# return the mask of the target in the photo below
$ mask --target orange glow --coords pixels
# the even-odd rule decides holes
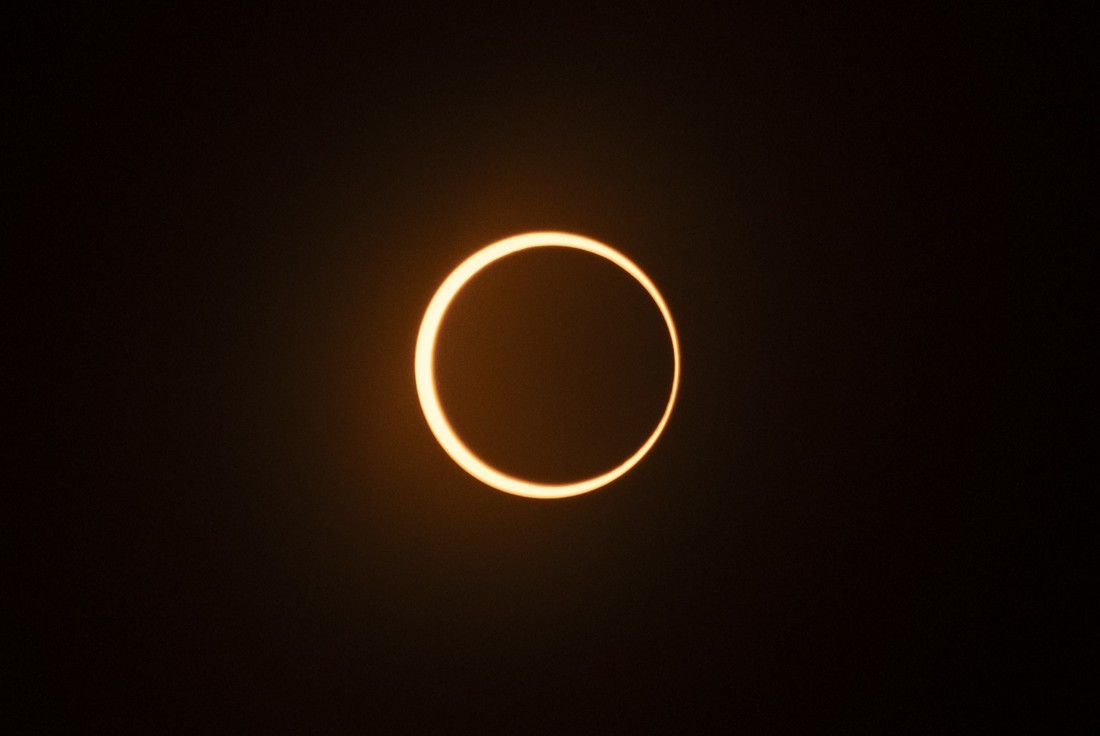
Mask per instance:
[[[415,353],[415,380],[421,406],[430,429],[442,447],[458,465],[480,481],[501,491],[532,498],[559,498],[577,495],[597,489],[620,477],[636,465],[653,446],[664,429],[672,412],[680,377],[680,353],[677,335],[670,311],[656,287],[639,267],[619,252],[600,242],[574,234],[554,232],[535,232],[513,236],[496,242],[478,251],[461,263],[443,282],[428,305],[419,330]],[[652,297],[664,317],[672,344],[674,361],[673,379],[666,408],[654,431],[636,452],[620,465],[600,475],[565,484],[543,484],[504,474],[483,462],[460,440],[444,414],[436,389],[434,371],[434,352],[438,333],[447,309],[462,287],[483,268],[500,259],[526,249],[552,246],[573,248],[600,256],[619,266],[636,279]]]

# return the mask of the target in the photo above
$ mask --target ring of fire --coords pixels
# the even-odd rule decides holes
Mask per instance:
[[[469,474],[493,488],[517,495],[534,498],[561,498],[582,494],[599,488],[619,478],[632,468],[648,453],[664,430],[673,409],[680,378],[680,353],[677,335],[669,308],[654,284],[637,265],[613,248],[592,239],[569,233],[553,232],[532,232],[503,239],[481,249],[462,262],[442,283],[431,300],[421,323],[416,344],[414,363],[416,387],[423,413],[434,436],[450,457]],[[623,463],[600,475],[564,484],[542,484],[502,473],[481,460],[459,438],[444,414],[436,388],[434,369],[434,351],[439,330],[448,308],[457,294],[470,279],[490,264],[509,255],[532,248],[553,246],[578,249],[604,258],[622,268],[643,286],[655,302],[665,321],[671,341],[674,362],[672,383],[666,407],[656,427],[645,442]]]

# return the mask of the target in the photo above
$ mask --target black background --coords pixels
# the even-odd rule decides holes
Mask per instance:
[[[33,380],[12,385],[20,462],[32,472],[13,495],[18,539],[32,551],[9,585],[25,624],[22,707],[31,722],[91,733],[491,731],[816,731],[855,726],[876,732],[966,730],[991,718],[1053,713],[1060,702],[1036,696],[1036,605],[1021,593],[1039,574],[1032,556],[1039,506],[1020,490],[1041,476],[1024,474],[1022,429],[1021,302],[1044,216],[1029,195],[1041,161],[1069,159],[1050,122],[1062,114],[1041,93],[1069,82],[1043,71],[1052,47],[1035,32],[1037,18],[927,10],[728,9],[721,12],[416,8],[390,14],[351,10],[40,9],[15,24],[7,53],[15,215],[6,254],[11,345]],[[438,448],[420,414],[411,372],[419,317],[441,279],[472,250],[509,234],[546,228],[579,232],[615,245],[660,286],[678,322],[684,358],[682,393],[665,435],[641,465],[608,488],[546,503],[494,492],[468,477]]]

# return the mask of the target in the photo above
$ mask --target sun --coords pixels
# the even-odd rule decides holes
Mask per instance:
[[[524,497],[550,499],[579,495],[602,487],[627,473],[650,451],[662,433],[672,413],[680,381],[680,348],[671,312],[656,286],[636,264],[615,249],[591,238],[565,232],[531,232],[506,238],[486,246],[469,257],[447,276],[433,296],[423,317],[417,337],[414,362],[415,379],[419,400],[426,420],[434,436],[448,455],[469,474],[493,488]],[[674,363],[672,381],[666,407],[658,423],[647,439],[626,461],[599,475],[563,484],[546,484],[505,474],[487,464],[467,447],[457,435],[443,411],[437,391],[434,370],[434,353],[439,330],[448,308],[459,291],[480,271],[499,259],[525,250],[541,247],[563,247],[576,249],[602,257],[623,269],[643,286],[655,302],[665,321],[671,342]]]

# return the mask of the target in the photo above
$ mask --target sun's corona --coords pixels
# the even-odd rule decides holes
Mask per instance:
[[[655,285],[636,264],[611,247],[590,238],[563,232],[532,232],[509,237],[487,246],[467,258],[444,280],[429,303],[419,329],[414,358],[415,380],[420,403],[430,429],[446,453],[469,474],[493,488],[517,495],[534,498],[561,498],[582,494],[599,488],[619,478],[636,465],[651,449],[665,428],[672,411],[680,381],[680,352],[677,334],[669,308]],[[437,337],[447,310],[462,287],[480,271],[497,260],[521,251],[541,247],[568,247],[602,257],[623,269],[642,285],[653,299],[665,320],[672,346],[673,360],[673,377],[666,407],[654,430],[643,444],[623,463],[599,475],[564,484],[544,484],[503,473],[484,462],[463,443],[447,419],[440,402],[435,382],[434,356]]]

